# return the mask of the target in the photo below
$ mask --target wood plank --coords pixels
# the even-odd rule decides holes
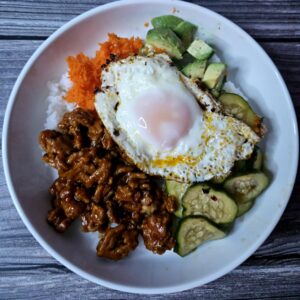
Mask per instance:
[[[189,2],[198,4],[213,10],[232,20],[247,31],[254,37],[258,39],[300,39],[300,24],[299,20],[300,8],[300,1],[296,0],[285,0],[287,1],[273,0],[262,1],[256,0],[242,0],[238,1],[228,0],[217,1],[203,0],[193,0]],[[46,37],[66,22],[78,15],[86,11],[95,7],[113,1],[105,0],[86,0],[84,1],[74,0],[28,1],[8,1],[0,1],[0,36],[37,37]]]
[[[278,68],[282,75],[292,96],[293,102],[295,106],[300,106],[300,75],[299,71],[300,51],[300,43],[295,42],[293,43],[260,43],[261,45],[271,58]]]
[[[0,111],[1,125],[2,127],[3,118],[7,102],[14,83],[26,62],[30,57],[36,49],[43,41],[14,41],[0,40],[0,84],[1,88],[0,99]]]

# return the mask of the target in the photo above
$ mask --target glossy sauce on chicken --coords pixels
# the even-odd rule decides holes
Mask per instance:
[[[171,234],[172,214],[176,209],[176,201],[171,197],[166,195],[158,182],[158,178],[151,177],[138,169],[126,156],[114,142],[95,112],[87,111],[78,108],[66,114],[58,125],[58,130],[45,130],[40,133],[39,141],[44,152],[43,161],[58,171],[58,177],[49,189],[52,200],[52,209],[48,212],[47,220],[57,231],[62,232],[66,231],[73,221],[80,218],[83,232],[100,232],[100,238],[97,248],[97,255],[111,259],[118,260],[127,256],[138,244],[138,235],[142,235],[146,248],[155,253],[161,254],[174,247],[175,241]]]

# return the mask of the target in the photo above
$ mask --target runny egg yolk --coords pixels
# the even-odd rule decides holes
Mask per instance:
[[[138,101],[136,101],[134,109],[136,121],[135,122],[140,135],[145,139],[152,142],[159,150],[172,149],[189,131],[193,123],[193,114],[187,100],[182,97],[184,95],[179,95],[169,90],[156,90],[154,91],[149,91],[140,95]]]

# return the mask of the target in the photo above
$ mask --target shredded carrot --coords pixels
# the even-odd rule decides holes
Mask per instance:
[[[121,38],[114,34],[108,34],[108,40],[100,45],[100,49],[96,53],[95,58],[90,58],[81,53],[75,56],[68,56],[67,61],[69,68],[69,77],[73,84],[72,88],[66,93],[65,99],[69,102],[75,103],[85,109],[94,109],[95,90],[101,86],[101,68],[109,62],[112,58],[121,59],[137,54],[143,44],[142,40],[138,38]]]
[[[81,52],[77,56],[73,57],[68,57],[67,60],[69,67],[69,77],[73,83],[72,88],[68,92],[65,97],[67,101],[76,103],[83,108],[88,109],[93,109],[94,107],[93,103],[94,97],[94,91],[96,87],[100,85],[100,74],[98,77],[95,71],[95,67],[92,60]]]

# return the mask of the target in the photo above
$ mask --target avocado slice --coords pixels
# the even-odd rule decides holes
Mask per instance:
[[[192,42],[194,38],[194,35],[197,30],[197,26],[189,22],[185,21],[184,21],[180,23],[173,29],[176,34],[180,37],[182,41],[184,46],[187,48]]]
[[[151,23],[154,28],[158,28],[165,27],[172,29],[175,29],[176,26],[182,22],[184,22],[184,20],[180,18],[173,15],[164,15],[162,16],[156,17],[151,20]]]
[[[185,66],[182,70],[183,74],[191,78],[199,78],[199,79],[203,78],[207,64],[207,60],[203,60],[201,61],[197,60]]]
[[[226,76],[224,76],[222,80],[219,80],[216,86],[211,90],[211,94],[215,97],[218,98],[220,96],[221,92],[222,89],[226,80]]]
[[[187,51],[188,52],[197,59],[200,60],[208,59],[214,52],[214,51],[210,46],[200,39],[195,39],[188,48]]]
[[[148,31],[146,38],[146,43],[151,45],[156,48],[160,49],[165,50],[168,55],[177,59],[182,59],[182,55],[185,50],[185,49],[179,37],[170,29],[165,27],[160,27],[162,28],[155,28]]]
[[[203,77],[203,81],[209,89],[213,89],[219,85],[221,81],[222,82],[223,82],[226,72],[226,65],[222,63],[211,63],[207,68]]]
[[[187,52],[186,52],[182,55],[182,59],[174,59],[173,57],[173,61],[177,67],[177,68],[181,70],[182,69],[188,64],[189,64],[195,61],[195,58],[192,56]]]

